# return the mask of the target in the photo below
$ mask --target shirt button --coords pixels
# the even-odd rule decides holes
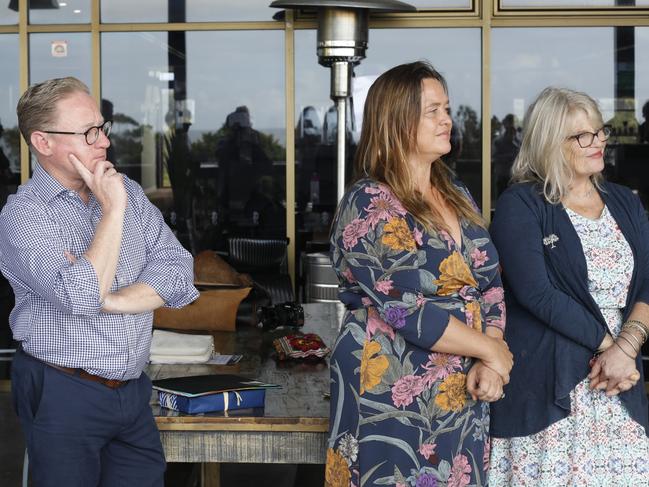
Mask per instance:
[[[75,192],[73,191],[69,191],[68,194],[68,196],[73,197],[75,196]]]

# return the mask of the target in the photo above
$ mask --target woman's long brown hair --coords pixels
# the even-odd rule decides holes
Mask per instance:
[[[370,178],[387,185],[409,213],[429,232],[444,230],[449,231],[438,210],[426,201],[411,175],[408,163],[408,156],[416,147],[416,135],[422,109],[421,104],[422,83],[425,78],[438,80],[447,93],[446,81],[428,62],[418,61],[397,66],[382,74],[370,87],[365,103],[361,135],[354,163],[355,169],[354,180]],[[484,221],[467,196],[452,183],[453,173],[440,159],[432,163],[430,178],[431,185],[436,188],[458,217],[478,226],[484,227]]]

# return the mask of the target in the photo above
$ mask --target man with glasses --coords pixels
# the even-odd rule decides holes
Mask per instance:
[[[17,301],[9,319],[14,338],[21,344],[12,365],[12,392],[27,444],[33,481],[35,486],[162,486],[165,463],[159,435],[150,409],[151,383],[143,372],[149,355],[153,309],[163,306],[182,307],[199,296],[193,285],[192,256],[185,251],[165,224],[160,212],[149,202],[139,185],[123,175],[106,158],[112,122],[104,120],[87,87],[75,78],[51,79],[28,88],[19,101],[17,111],[20,131],[38,162],[31,179],[19,188],[0,213],[0,269],[11,284]]]

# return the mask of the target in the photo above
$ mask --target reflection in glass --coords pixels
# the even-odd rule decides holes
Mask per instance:
[[[548,8],[552,7],[567,8],[575,8],[586,7],[590,8],[603,7],[613,7],[617,6],[630,7],[628,6],[644,7],[649,6],[649,0],[561,0],[499,0],[501,8],[505,9],[510,8]]]
[[[210,248],[226,250],[229,237],[285,237],[285,155],[283,37],[282,32],[228,32],[108,33],[102,35],[102,76],[104,116],[110,111],[115,122],[111,137],[115,161],[122,171],[139,181],[187,247],[194,251]]]
[[[442,0],[438,1],[430,0],[409,0],[405,2],[416,7],[420,10],[432,10],[444,8],[470,9],[472,5],[472,0]]]
[[[481,82],[480,30],[475,29],[377,29],[371,31],[367,58],[356,67],[352,85],[353,94],[347,128],[347,181],[350,181],[353,156],[360,134],[363,106],[367,91],[377,76],[395,65],[420,59],[429,59],[447,79],[454,124],[452,136],[453,151],[444,159],[467,185],[479,205],[481,200],[481,128],[480,124]],[[336,111],[329,97],[330,70],[318,65],[316,54],[316,33],[311,30],[300,30],[295,32],[296,134],[296,203],[297,253],[326,250],[331,219],[336,207]],[[453,49],[442,48],[451,45]]]
[[[216,3],[212,0],[139,0],[135,2],[128,0],[103,0],[101,4],[101,21],[108,23],[131,22],[185,22],[234,21],[270,21],[277,10],[269,8],[270,0],[220,0]]]
[[[644,144],[649,144],[649,27],[635,27],[635,86],[637,102],[635,106],[635,114],[638,121],[640,123],[638,133],[638,142]]]
[[[89,33],[38,33],[29,35],[30,71],[30,85],[51,78],[71,76],[78,78],[91,87],[91,38]]]
[[[607,28],[572,28],[494,29],[492,36],[492,184],[493,200],[507,187],[511,166],[519,148],[524,113],[537,94],[548,85],[561,86],[585,92],[598,101],[606,124],[613,128],[607,145],[605,174],[608,179],[629,186],[637,191],[646,206],[649,202],[649,173],[646,162],[649,158],[649,138],[647,134],[647,119],[649,110],[649,28],[611,27]]]
[[[19,72],[17,68],[19,64],[19,42],[17,34],[0,34],[0,97],[0,208],[4,205],[8,196],[15,192],[20,181],[20,137],[17,124],[16,107],[20,94],[19,85]],[[0,275],[0,322],[6,325],[0,327],[0,349],[6,349],[13,348],[11,330],[6,324],[11,310],[14,304],[14,294],[8,282]],[[9,362],[0,362],[0,380],[10,379]]]
[[[100,14],[101,22],[106,23],[137,22],[169,22],[168,7],[168,0],[142,0],[135,2],[128,0],[113,0],[107,1],[103,0],[100,5]]]
[[[29,0],[29,22],[32,24],[65,24],[90,23],[90,0]]]
[[[15,191],[20,179],[20,136],[17,124],[16,107],[20,94],[19,87],[18,58],[19,47],[18,34],[1,34],[0,39],[0,57],[3,61],[0,65],[0,208],[4,206],[7,196]]]
[[[18,24],[18,0],[13,0],[7,4],[4,1],[2,6],[0,6],[0,25],[14,25]]]
[[[522,120],[511,113],[507,113],[500,122],[496,116],[492,116],[492,197],[495,198],[499,195],[508,187],[512,166],[520,148],[522,137]]]

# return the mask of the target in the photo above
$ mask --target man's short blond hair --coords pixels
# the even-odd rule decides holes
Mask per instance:
[[[90,93],[88,87],[75,77],[65,77],[52,79],[30,86],[21,97],[17,106],[17,113],[19,129],[27,144],[30,145],[30,137],[33,132],[39,130],[53,130],[52,124],[55,120],[57,115],[57,102],[76,92]]]

